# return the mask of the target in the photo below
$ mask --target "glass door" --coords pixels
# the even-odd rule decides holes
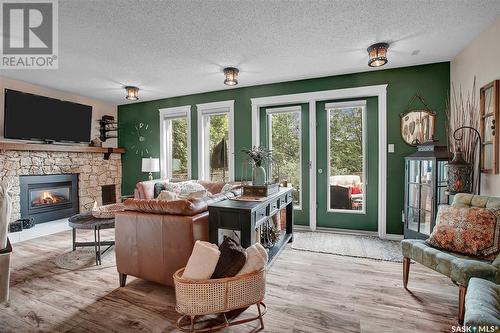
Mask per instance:
[[[378,121],[377,100],[376,96],[357,100],[348,100],[325,102],[318,102],[316,107],[317,131],[317,226],[370,231],[377,231],[378,201],[377,197],[378,183]]]
[[[261,126],[261,146],[265,147],[272,150],[273,156],[278,162],[280,178],[287,181],[289,187],[293,187],[294,217],[294,223],[301,225],[309,225],[309,167],[308,163],[309,159],[309,131],[308,104],[300,104],[298,105],[273,107],[261,108],[260,112]]]

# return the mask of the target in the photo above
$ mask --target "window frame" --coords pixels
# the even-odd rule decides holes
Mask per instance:
[[[198,180],[209,180],[210,168],[210,159],[208,146],[209,142],[209,133],[207,130],[209,116],[215,115],[228,114],[229,138],[228,166],[229,180],[231,182],[235,180],[234,166],[235,162],[234,149],[234,100],[228,100],[224,101],[196,104],[197,112],[198,138]]]
[[[172,120],[187,117],[187,167],[188,179],[191,179],[191,168],[192,164],[191,157],[191,104],[183,106],[159,109],[160,125],[160,163],[161,179],[172,179],[172,151],[173,147],[172,138]]]
[[[286,113],[290,113],[299,112],[299,143],[300,145],[299,150],[300,154],[299,159],[299,175],[300,173],[299,182],[299,205],[294,205],[293,208],[295,210],[302,211],[303,193],[303,167],[302,163],[303,159],[302,130],[302,105],[293,105],[295,106],[290,106],[270,108],[266,108],[267,126],[267,139],[268,149],[272,151],[272,117],[269,117],[275,114]]]
[[[325,110],[327,113],[327,179],[328,183],[326,188],[327,200],[326,208],[328,213],[337,213],[360,214],[367,215],[366,209],[367,195],[366,190],[368,183],[367,153],[367,126],[366,122],[367,116],[367,104],[366,100],[357,100],[353,101],[328,103],[325,104]],[[355,107],[362,107],[362,135],[363,167],[363,206],[362,210],[334,209],[330,209],[330,187],[331,167],[330,163],[331,157],[330,151],[331,145],[330,138],[331,134],[330,127],[330,123],[331,109],[357,108]]]

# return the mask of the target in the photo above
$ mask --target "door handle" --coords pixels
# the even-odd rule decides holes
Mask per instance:
[[[323,173],[323,170],[322,169],[318,169],[318,173],[321,174]]]

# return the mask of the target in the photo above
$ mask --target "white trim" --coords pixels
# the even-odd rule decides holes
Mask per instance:
[[[378,232],[374,231],[367,231],[351,229],[328,228],[322,227],[318,227],[315,232],[323,233],[338,234],[348,235],[365,236],[378,236]],[[307,226],[299,225],[295,225],[294,228],[294,232],[297,231],[311,232],[311,231]],[[392,235],[395,236],[401,236],[399,235]]]
[[[325,108],[326,110],[330,109],[341,108],[366,107],[367,103],[366,100],[355,100],[351,101],[341,102],[325,103]]]
[[[266,113],[267,115],[272,114],[281,113],[300,112],[302,111],[302,107],[299,105],[295,105],[293,106],[289,106],[273,108],[266,108]]]
[[[299,171],[300,169],[299,186],[300,189],[299,194],[299,205],[294,205],[292,209],[300,211],[302,210],[303,188],[302,186],[303,182],[303,172],[302,167],[303,155],[302,151],[303,147],[302,140],[302,108],[299,104],[294,106],[289,106],[277,108],[266,108],[266,113],[268,124],[268,129],[267,133],[268,137],[268,149],[272,150],[272,118],[268,117],[271,115],[287,113],[299,113],[299,153],[300,151],[299,160]]]
[[[404,239],[404,235],[392,234],[386,234],[385,239],[390,240],[396,241],[400,241]]]
[[[191,104],[183,106],[159,109],[160,125],[160,162],[161,178],[172,178],[172,159],[168,157],[172,154],[171,140],[167,140],[167,135],[171,135],[170,126],[172,119],[186,117],[187,119],[187,152],[188,156],[187,160],[188,178],[191,179]]]
[[[366,100],[359,101],[347,102],[329,103],[325,104],[325,110],[327,113],[327,122],[326,126],[327,132],[326,136],[327,140],[327,150],[326,154],[327,158],[327,181],[326,194],[327,198],[326,205],[326,213],[338,213],[361,214],[366,215],[366,201],[367,170],[367,143],[366,139],[367,135],[367,127],[366,123],[367,115]],[[330,122],[331,110],[336,109],[343,109],[346,108],[362,108],[362,147],[363,187],[362,191],[363,195],[363,201],[362,210],[335,209],[331,209],[330,206],[331,193],[330,188],[331,169],[330,160],[331,158],[330,153],[331,143],[330,139],[331,135],[330,126]]]
[[[378,180],[378,234],[380,238],[386,238],[387,196],[387,107],[386,103],[387,93],[387,84],[350,88],[329,90],[306,93],[272,96],[251,99],[252,109],[252,145],[259,146],[260,139],[259,112],[260,108],[275,105],[309,103],[310,135],[310,166],[311,164],[310,175],[311,182],[310,191],[310,229],[315,231],[316,227],[316,143],[315,141],[316,135],[315,103],[321,101],[349,98],[378,97],[378,119],[379,123],[378,140],[379,149],[378,160],[379,165]]]
[[[197,104],[196,103],[197,113],[198,135],[198,179],[208,179],[207,176],[208,165],[205,164],[209,159],[209,152],[205,150],[206,143],[208,140],[208,133],[205,129],[209,124],[209,117],[205,116],[213,115],[228,114],[229,136],[229,154],[228,159],[229,181],[234,181],[234,162],[235,158],[234,153],[234,100],[229,100],[225,101]]]

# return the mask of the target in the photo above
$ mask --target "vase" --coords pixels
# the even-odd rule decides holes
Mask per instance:
[[[252,172],[252,182],[254,186],[260,186],[265,185],[266,181],[266,172],[263,166],[255,166]]]

